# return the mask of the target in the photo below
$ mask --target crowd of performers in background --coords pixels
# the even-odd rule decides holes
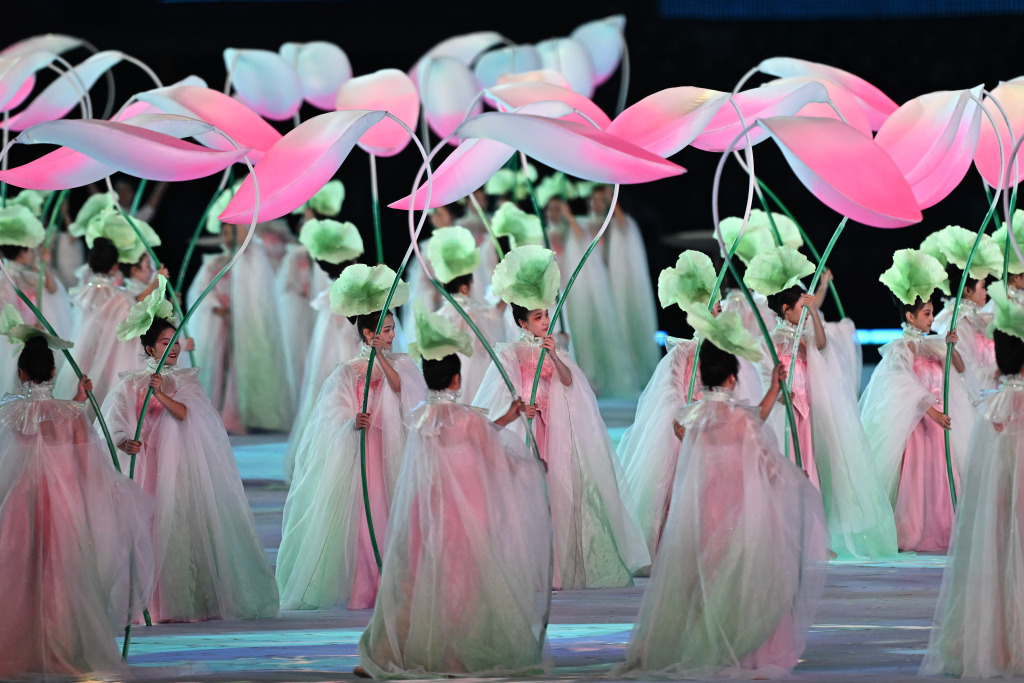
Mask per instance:
[[[1024,265],[1011,253],[1008,281],[1002,282],[1004,233],[985,238],[970,267],[954,332],[952,290],[963,276],[975,235],[954,225],[930,234],[917,250],[899,250],[881,280],[891,291],[904,335],[881,348],[882,360],[861,392],[861,357],[852,320],[826,321],[819,312],[831,275],[809,293],[803,281],[814,272],[795,224],[761,212],[722,221],[722,237],[734,250],[754,305],[734,285],[719,296],[710,255],[688,250],[652,284],[638,224],[616,205],[608,231],[554,320],[559,294],[610,209],[611,189],[548,175],[535,188],[542,217],[525,210],[527,175],[504,169],[467,205],[432,210],[432,234],[419,245],[436,277],[493,345],[498,364],[415,260],[385,311],[393,270],[365,264],[359,229],[340,220],[345,189],[333,180],[300,210],[295,237],[286,222],[263,225],[155,370],[177,328],[167,299],[167,275],[116,205],[131,205],[131,187],[92,195],[45,250],[38,193],[20,192],[0,212],[0,247],[6,268],[55,328],[49,334],[6,281],[0,283],[0,389],[9,392],[0,405],[0,591],[9,605],[0,633],[0,674],[125,672],[113,635],[145,614],[155,622],[272,617],[282,609],[375,609],[359,647],[362,676],[509,675],[549,670],[546,630],[550,590],[623,587],[650,575],[620,675],[779,675],[798,663],[830,559],[880,560],[908,551],[950,551],[924,672],[982,676],[1024,673],[1019,604],[1024,568],[1018,504],[1024,404]],[[256,532],[227,433],[289,432],[283,475],[290,482],[276,567],[272,569]],[[224,249],[207,254],[182,303],[195,301],[246,238],[246,229],[210,219]],[[598,408],[597,397],[637,397],[636,419],[615,448]],[[656,292],[662,306],[680,306],[695,334],[656,346]],[[84,391],[95,394],[124,472],[137,462],[133,481],[115,471]],[[161,237],[149,225],[163,192],[157,188],[133,217],[146,244],[159,247]],[[80,380],[59,352],[66,342],[87,376]],[[154,396],[140,436],[135,429],[147,391]],[[955,347],[944,404],[946,343]],[[763,343],[757,315],[769,326],[771,345]],[[1024,242],[1024,213],[1010,226]],[[589,205],[587,216],[575,215],[569,201]]]

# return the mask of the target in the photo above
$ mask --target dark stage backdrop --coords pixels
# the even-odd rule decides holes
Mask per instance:
[[[692,85],[728,90],[750,67],[771,56],[790,56],[828,63],[866,78],[899,103],[925,92],[996,84],[1023,74],[1024,3],[990,0],[927,2],[823,2],[771,0],[603,2],[377,2],[365,0],[306,2],[183,1],[134,0],[100,3],[77,0],[42,0],[38,2],[5,2],[0,45],[49,31],[85,37],[100,49],[118,49],[144,60],[168,83],[195,73],[220,90],[226,76],[221,50],[227,47],[276,49],[285,41],[330,40],[348,53],[356,75],[391,66],[407,70],[426,50],[445,37],[475,30],[495,30],[520,43],[568,34],[578,23],[617,13],[625,13],[632,71],[629,102],[666,87]],[[847,312],[862,327],[895,327],[897,320],[885,288],[876,281],[895,249],[917,245],[926,232],[952,223],[976,230],[987,206],[979,175],[974,170],[948,199],[925,212],[923,224],[902,230],[881,230],[850,224],[831,261]],[[622,202],[637,217],[647,241],[652,278],[677,255],[661,243],[662,236],[684,230],[708,230],[711,226],[711,184],[718,156],[687,148],[674,159],[689,171],[682,177],[622,190]],[[770,141],[757,146],[757,171],[792,209],[821,249],[840,218],[811,197],[788,169],[776,147]],[[162,251],[173,267],[215,184],[211,179],[171,188],[155,223],[168,238]],[[360,227],[371,251],[372,233],[367,156],[356,149],[340,173],[348,191],[342,216]],[[407,193],[420,157],[411,146],[398,157],[378,161],[382,199],[389,201]],[[395,267],[407,243],[405,214],[385,209],[386,259]],[[746,195],[742,172],[730,164],[723,184],[722,216],[739,214]],[[130,92],[151,87],[133,66],[117,66],[118,104]],[[617,76],[598,90],[595,100],[612,115],[619,84]],[[682,316],[676,310],[662,313],[662,325],[671,335],[683,332]],[[102,80],[93,92],[96,103],[107,101]],[[303,118],[319,113],[306,106]]]

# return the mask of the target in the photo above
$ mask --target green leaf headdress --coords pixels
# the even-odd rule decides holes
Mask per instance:
[[[135,264],[147,252],[144,245],[129,222],[118,210],[111,208],[98,213],[89,221],[84,235],[87,246],[91,249],[96,238],[103,237],[109,239],[118,250],[118,259],[120,263]],[[150,247],[160,246],[161,242],[159,237],[149,224],[136,218],[131,219]]]
[[[167,283],[167,278],[158,273],[156,288],[142,300],[133,305],[129,312],[127,319],[118,324],[115,332],[118,340],[124,342],[140,337],[148,331],[156,318],[163,318],[173,325],[177,323],[173,313],[173,305],[165,298]]]
[[[749,221],[736,247],[735,254],[744,264],[749,265],[756,255],[776,247],[773,237],[764,224],[757,224]],[[731,249],[738,236],[743,222],[741,217],[727,217],[720,221],[719,226],[726,249]]]
[[[667,308],[674,304],[685,310],[692,305],[700,305],[707,306],[717,279],[715,270],[711,260],[705,253],[687,249],[679,255],[675,266],[662,270],[658,279],[658,296],[662,307]],[[715,300],[722,298],[718,295]]]
[[[305,203],[292,211],[292,215],[302,215],[308,207],[319,216],[333,218],[339,215],[345,198],[345,189],[343,183],[336,179],[330,181]]]
[[[529,310],[546,309],[555,304],[561,277],[559,268],[555,260],[555,253],[538,245],[528,245],[511,250],[495,268],[492,278],[492,289],[495,294],[508,303],[515,304]]]
[[[962,227],[951,225],[937,232],[934,244],[942,253],[947,263],[963,269],[966,264],[977,237],[976,233]],[[983,235],[970,267],[969,277],[980,280],[992,275],[1002,275],[1002,251],[994,240],[987,235]]]
[[[457,328],[447,317],[427,311],[422,300],[418,299],[413,303],[414,317],[414,325],[417,341],[410,345],[410,355],[428,360],[440,360],[452,354],[459,353],[465,356],[473,356],[472,338],[470,334]]]
[[[74,220],[68,228],[68,233],[74,237],[84,237],[88,224],[95,216],[104,211],[115,209],[117,202],[117,196],[109,192],[92,194],[85,202],[78,212]]]
[[[815,273],[815,267],[806,257],[791,247],[783,245],[758,254],[750,262],[744,276],[744,282],[756,292],[765,296],[769,296],[785,290],[797,284],[802,278]]]
[[[24,206],[30,210],[35,217],[40,217],[46,200],[52,191],[22,190],[14,197],[8,201],[8,205],[13,205]]]
[[[353,260],[364,253],[364,245],[362,239],[356,227],[350,222],[340,222],[330,219],[310,219],[302,225],[298,239],[301,244],[306,247],[310,255],[313,259],[335,264]]]
[[[490,196],[502,197],[511,194],[515,187],[516,183],[516,174],[512,169],[506,168],[502,168],[489,178],[484,186],[484,193]]]
[[[535,193],[538,205],[543,209],[554,198],[560,198],[564,200],[569,200],[577,198],[579,194],[575,185],[563,172],[559,171],[543,178],[536,188]]]
[[[505,236],[509,237],[510,245],[513,249],[528,245],[540,245],[544,242],[542,226],[540,220],[536,215],[524,212],[511,202],[505,202],[494,213],[491,220],[491,228],[494,235],[498,237]]]
[[[330,301],[333,314],[350,317],[374,313],[383,309],[390,289],[397,276],[395,272],[385,265],[369,266],[362,264],[354,264],[345,268],[330,288]],[[391,302],[391,307],[397,307],[407,302],[409,297],[409,286],[404,282],[399,282]]]
[[[1018,209],[1013,213],[1012,225],[1014,234],[1018,244],[1024,250],[1024,210]],[[1012,274],[1019,274],[1024,273],[1024,263],[1021,262],[1011,244],[1009,250],[1008,272]],[[1005,250],[1006,246],[1007,230],[1006,223],[993,233],[992,238],[1000,249]]]
[[[990,338],[994,329],[1024,340],[1024,306],[1008,297],[1003,283],[998,283],[989,289],[988,293],[994,307],[994,316],[986,331]]]
[[[224,189],[216,199],[207,214],[205,227],[206,231],[212,234],[221,234],[221,224],[219,217],[227,207],[231,200],[242,184],[241,180],[235,183],[232,187]]]
[[[41,222],[32,213],[26,206],[9,205],[5,208],[0,209],[0,245],[7,245],[34,248],[40,245],[45,237],[45,229]]]
[[[480,252],[473,234],[463,226],[436,228],[431,235],[427,250],[427,257],[438,280],[445,284],[458,277],[473,273],[480,264]]]
[[[700,337],[723,351],[757,362],[762,359],[762,352],[757,341],[744,326],[740,313],[736,311],[725,311],[715,317],[707,309],[705,305],[696,304],[686,310],[688,323]]]
[[[47,333],[31,325],[26,324],[15,306],[8,302],[0,313],[0,334],[5,335],[14,346],[14,355],[18,355],[29,339],[36,337],[43,337],[51,350],[70,349],[75,345],[71,342]]]
[[[946,295],[950,294],[948,277],[941,263],[934,257],[919,250],[903,249],[895,252],[893,256],[893,265],[880,276],[879,280],[902,302],[907,305],[913,305],[918,299],[927,302],[936,288]]]

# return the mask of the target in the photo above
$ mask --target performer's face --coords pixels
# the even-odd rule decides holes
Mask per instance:
[[[175,331],[173,328],[167,328],[159,334],[153,346],[147,347],[147,353],[152,357],[159,359],[163,354]],[[180,348],[179,342],[176,339],[167,357],[165,365],[170,366],[175,366],[178,359]]]
[[[148,255],[144,255],[139,262],[132,270],[132,278],[141,283],[149,283],[153,276],[154,271],[153,271],[151,259]]]
[[[384,322],[381,329],[380,337],[384,343],[384,350],[391,350],[393,341],[395,337],[395,327],[393,315],[389,313],[385,318]],[[373,330],[363,330],[364,338],[366,336],[368,343],[373,341]]]
[[[973,288],[965,288],[964,292],[964,296],[976,304],[982,306],[986,303],[988,298],[987,293],[987,288],[985,280],[978,280]]]
[[[907,319],[909,324],[924,332],[930,332],[934,318],[933,304],[929,301],[919,310],[915,313],[907,313]]]
[[[550,318],[547,309],[536,309],[530,311],[525,320],[520,321],[520,326],[537,337],[541,337],[545,336],[550,325]]]

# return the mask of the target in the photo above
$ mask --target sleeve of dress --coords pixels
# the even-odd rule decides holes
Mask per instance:
[[[501,373],[492,361],[486,372],[475,397],[472,397],[471,404],[488,410],[488,415],[492,420],[504,414],[510,407],[514,399],[503,379]],[[523,388],[519,364],[512,344],[497,346],[496,352],[505,370],[516,390],[516,396],[523,397]],[[526,436],[523,420],[516,420],[506,427],[514,432],[522,439]],[[527,395],[523,400],[529,400]]]
[[[125,440],[134,439],[137,422],[135,415],[134,405],[129,405],[129,397],[132,393],[132,386],[127,380],[123,380],[108,393],[101,407],[101,411],[114,444],[122,472],[127,475],[131,456],[116,447]],[[96,429],[102,437],[102,431],[97,420]]]

